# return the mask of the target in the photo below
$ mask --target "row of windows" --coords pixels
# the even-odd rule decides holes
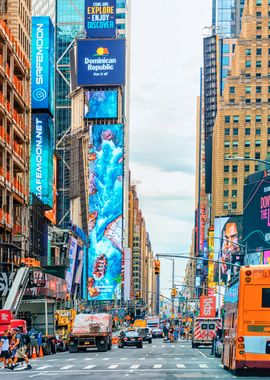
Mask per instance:
[[[244,144],[244,145],[246,148],[250,148],[251,146],[251,142],[250,140],[246,140]],[[231,144],[231,142],[229,141],[224,141],[224,148],[230,148]],[[233,141],[232,143],[232,147],[234,148],[238,148],[239,145],[239,141]],[[255,147],[259,148],[260,146],[261,148],[261,140],[255,140]],[[270,140],[268,140],[268,146],[270,146]]]
[[[237,202],[233,202],[229,203],[228,202],[224,202],[223,205],[223,209],[226,210],[231,210],[229,209],[236,210],[237,208]]]
[[[261,56],[262,54],[262,50],[264,49],[260,48],[256,48],[256,54],[257,56]],[[252,50],[252,48],[246,48],[246,54],[247,56],[251,56]],[[268,53],[270,56],[270,48],[268,48]],[[269,29],[270,27],[270,21],[269,23]]]
[[[256,6],[262,6],[263,0],[256,0]],[[268,0],[268,5],[270,5],[270,0]]]
[[[247,94],[251,94],[252,87],[253,86],[247,85],[245,89],[245,93]],[[262,93],[262,86],[254,86],[254,88],[257,94],[258,93]],[[230,86],[229,91],[230,94],[234,94],[236,93],[236,89],[235,86]],[[270,93],[270,86],[268,86],[268,93]]]
[[[224,135],[226,136],[230,136],[231,132],[231,129],[229,128],[225,128],[224,131]],[[239,134],[239,129],[237,128],[233,128],[232,133],[233,136],[238,136]],[[245,135],[251,135],[251,128],[245,128]],[[260,128],[256,128],[255,131],[255,135],[261,135],[261,130]],[[268,134],[270,134],[270,128],[268,128]]]
[[[228,165],[224,165],[224,173],[229,173],[230,171],[230,166]],[[233,173],[237,173],[238,171],[238,165],[232,165],[232,171]],[[249,172],[250,170],[250,165],[244,165],[244,170],[245,172]],[[258,165],[255,165],[255,171],[259,170],[258,169]]]
[[[224,115],[224,120],[225,124],[229,124],[231,121],[236,124],[239,123],[239,119],[240,119],[239,115],[235,115],[231,116],[227,115],[225,117]],[[255,118],[256,123],[261,123],[262,121],[262,115],[256,115]],[[245,122],[247,123],[251,123],[252,119],[252,116],[250,115],[246,115],[245,118]],[[268,115],[268,119],[267,117],[268,122],[270,122],[270,115]]]
[[[230,191],[226,189],[226,190],[223,191],[223,194],[224,198],[229,197],[230,195]],[[237,197],[238,192],[236,191],[238,190],[232,190],[231,192],[231,196],[233,197]]]
[[[245,66],[247,69],[251,68],[251,65],[252,61],[250,60],[246,60],[245,62]],[[256,60],[256,68],[262,68],[262,61],[260,60]],[[268,68],[270,68],[270,61],[268,61]]]

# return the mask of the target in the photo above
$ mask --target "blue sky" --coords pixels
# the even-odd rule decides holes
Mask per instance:
[[[203,43],[202,38],[208,31],[205,27],[211,26],[211,0],[196,0],[188,2],[180,0],[131,0],[131,114],[130,137],[130,164],[133,180],[140,182],[137,186],[140,200],[140,205],[144,215],[154,252],[189,252],[194,216],[195,166],[196,110],[196,98],[199,93],[199,73],[203,60],[202,49]],[[171,263],[167,260],[161,260],[161,287],[164,293],[169,293],[166,289],[171,286]],[[177,260],[175,274],[179,276],[184,274],[185,260]],[[177,282],[181,282],[181,277],[175,277]]]

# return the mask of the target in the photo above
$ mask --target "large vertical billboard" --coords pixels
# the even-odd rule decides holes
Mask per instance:
[[[89,38],[111,38],[115,37],[116,33],[116,0],[98,0],[100,1],[92,0],[85,0],[85,29],[86,33]]]
[[[214,290],[215,292],[215,287],[216,285],[214,273],[215,271],[215,267],[214,262],[210,261],[208,263],[208,293],[213,293]],[[213,260],[214,260],[215,255],[214,252],[214,230],[213,228],[209,228],[208,233],[208,251],[209,249],[208,255],[208,259]]]
[[[46,113],[32,114],[31,144],[30,169],[30,192],[36,195],[49,210],[53,207],[53,124],[50,115]]]
[[[50,18],[46,16],[32,17],[32,52],[31,67],[32,103],[32,110],[48,110],[53,116],[54,110],[54,37],[54,28]]]
[[[104,86],[115,85],[120,86],[125,84],[125,39],[88,40],[77,40],[77,82],[78,86]]]
[[[229,276],[238,271],[237,266],[228,264],[230,263],[235,264],[241,264],[241,254],[244,254],[243,249],[241,249],[242,244],[241,243],[243,236],[243,220],[242,216],[230,216],[226,217],[215,217],[214,232],[215,235],[214,242],[215,260],[221,261],[221,264],[215,263],[215,273],[214,278],[215,282],[227,284]]]
[[[85,91],[85,118],[90,119],[98,119],[113,118],[117,118],[118,112],[118,90],[108,90],[104,91],[100,90],[101,91]]]
[[[67,281],[68,291],[69,292],[71,292],[72,288],[74,274],[76,258],[77,254],[77,245],[78,245],[77,241],[74,237],[70,237],[69,244],[68,254],[69,262],[69,266],[66,272],[66,276],[65,280]]]
[[[56,225],[57,221],[57,179],[57,171],[58,161],[56,155],[53,155],[53,205],[52,209],[45,212],[45,217],[49,220],[55,225]]]
[[[90,299],[101,300],[112,300],[120,297],[122,277],[121,275],[122,257],[123,204],[124,138],[124,128],[122,124],[114,125],[93,125],[90,129],[89,150],[88,154],[89,172],[89,232],[88,271],[88,291]]]

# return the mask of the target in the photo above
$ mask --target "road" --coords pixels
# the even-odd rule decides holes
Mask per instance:
[[[103,379],[109,380],[130,379],[199,379],[228,379],[237,378],[225,371],[220,364],[220,359],[213,358],[210,354],[210,349],[206,348],[192,349],[191,342],[165,343],[160,339],[155,339],[152,344],[144,343],[143,349],[131,348],[118,349],[118,347],[113,346],[112,350],[106,353],[98,353],[95,351],[89,351],[85,353],[72,354],[66,353],[60,353],[31,361],[33,368],[32,370],[22,370],[21,365],[13,371],[7,369],[0,371],[0,378],[20,380],[38,379],[57,379],[72,380],[76,376],[76,380]],[[251,375],[248,379],[259,379],[260,377]]]

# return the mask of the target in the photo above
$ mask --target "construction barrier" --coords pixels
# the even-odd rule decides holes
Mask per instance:
[[[118,337],[112,337],[112,344],[114,345],[118,344]]]

